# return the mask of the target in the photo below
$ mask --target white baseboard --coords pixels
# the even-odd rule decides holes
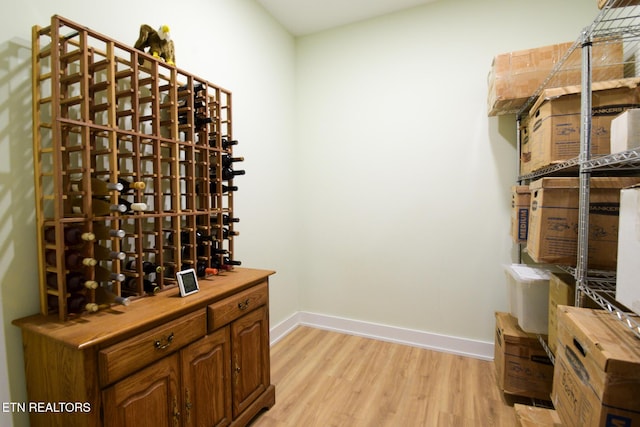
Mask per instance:
[[[494,343],[460,338],[403,328],[308,312],[296,312],[292,316],[271,328],[270,332],[272,345],[284,337],[299,325],[307,326],[391,342],[485,360],[493,361],[494,353]]]

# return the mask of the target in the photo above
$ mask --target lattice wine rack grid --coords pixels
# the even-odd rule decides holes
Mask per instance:
[[[149,294],[176,286],[175,272],[194,267],[200,277],[238,264],[233,257],[236,219],[233,215],[234,176],[245,173],[232,167],[243,158],[233,158],[232,116],[230,92],[133,48],[58,16],[52,16],[50,27],[33,27],[33,79],[34,163],[41,313],[46,314],[57,312],[61,320]]]

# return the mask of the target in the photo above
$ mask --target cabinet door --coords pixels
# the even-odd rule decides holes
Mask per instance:
[[[234,418],[247,408],[270,384],[268,312],[265,305],[234,321],[231,325],[232,355],[233,385],[233,412]]]
[[[105,427],[178,427],[180,423],[180,412],[181,404],[178,385],[179,377],[179,359],[177,354],[165,358],[136,373],[129,376],[103,391],[103,418]]]
[[[231,409],[231,357],[229,327],[227,326],[197,341],[181,351],[184,412],[183,418],[185,427],[198,426],[225,426],[230,424],[232,416]]]

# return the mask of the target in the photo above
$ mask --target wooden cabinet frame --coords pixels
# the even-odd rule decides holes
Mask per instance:
[[[30,413],[31,426],[100,427],[141,425],[168,425],[181,427],[206,425],[225,426],[245,426],[262,408],[270,408],[275,402],[275,388],[270,382],[268,278],[274,271],[240,268],[201,282],[200,292],[181,299],[178,290],[164,292],[154,297],[136,300],[128,307],[115,306],[96,315],[63,322],[54,315],[39,314],[13,321],[22,330],[28,397],[29,401],[50,402],[87,402],[90,406],[89,412],[47,413]]]

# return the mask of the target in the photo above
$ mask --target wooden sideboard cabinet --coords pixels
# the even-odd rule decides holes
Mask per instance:
[[[160,426],[180,427],[201,426],[244,426],[260,411],[275,405],[275,388],[270,382],[268,278],[274,271],[239,268],[213,278],[200,280],[200,292],[181,298],[177,289],[135,300],[128,306],[116,306],[63,322],[55,315],[36,315],[13,321],[22,330],[25,368],[29,402],[51,403],[50,411],[30,411],[31,426],[97,427]]]

